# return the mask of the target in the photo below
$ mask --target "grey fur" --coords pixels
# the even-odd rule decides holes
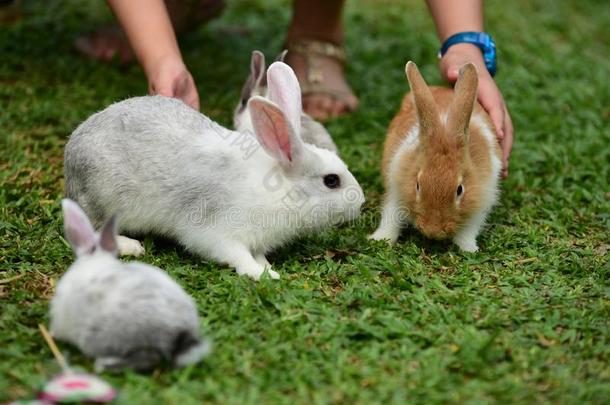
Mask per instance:
[[[204,203],[210,213],[229,202],[228,198],[231,194],[230,184],[244,173],[235,161],[239,159],[228,153],[220,155],[202,152],[183,142],[185,138],[213,137],[217,140],[231,133],[177,100],[156,96],[129,99],[113,105],[101,113],[95,114],[77,128],[70,138],[65,150],[66,195],[77,202],[93,221],[96,228],[114,212],[121,212],[121,205],[144,199],[158,199],[159,194],[166,199],[159,204],[165,207],[175,207],[166,215],[173,216],[181,209],[194,208],[193,203]],[[172,230],[154,223],[147,229],[132,225],[127,217],[121,223],[121,232],[136,233],[152,231],[160,235],[174,236]],[[173,128],[164,131],[167,122],[179,122],[182,133],[174,133]],[[200,162],[199,170],[193,171],[193,162]]]
[[[116,258],[116,251],[106,250],[99,239],[99,234],[95,234],[98,243],[93,251],[80,254],[75,262],[59,281],[51,305],[51,331],[56,338],[73,343],[87,355],[96,359],[96,368],[116,370],[126,367],[139,371],[148,371],[163,362],[175,365],[185,365],[180,356],[186,355],[193,361],[199,360],[189,351],[194,350],[203,354],[207,353],[208,344],[200,340],[198,315],[194,301],[166,273],[155,267],[137,262],[123,263]],[[83,212],[73,203],[69,201],[64,204],[64,213],[68,210]],[[65,213],[66,222],[70,220]]]

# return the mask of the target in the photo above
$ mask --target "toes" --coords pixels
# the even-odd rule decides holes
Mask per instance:
[[[119,54],[121,64],[133,61],[134,56],[130,46],[118,27],[104,27],[89,35],[81,37],[76,40],[74,44],[77,50],[89,58],[105,62],[111,62]]]
[[[304,111],[315,119],[319,120],[323,120],[327,119],[331,116],[331,112],[333,104],[333,102],[331,98],[327,96],[314,94],[303,96],[303,107]]]
[[[324,120],[338,117],[355,110],[358,105],[358,100],[355,96],[350,96],[343,100],[327,94],[308,94],[303,97],[303,110],[309,115],[318,120]]]
[[[348,108],[346,104],[343,102],[339,100],[334,100],[330,112],[330,116],[334,118],[338,117],[348,112]]]

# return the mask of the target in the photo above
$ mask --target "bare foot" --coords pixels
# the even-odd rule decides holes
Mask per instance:
[[[289,51],[286,57],[286,61],[293,69],[301,85],[303,93],[302,103],[304,111],[315,119],[324,120],[337,117],[353,111],[358,107],[358,101],[346,80],[342,62],[333,57],[317,54],[311,54],[307,56],[301,53]]]
[[[105,26],[88,35],[80,37],[75,41],[75,48],[88,58],[105,62],[110,62],[116,58],[123,64],[132,62],[135,58],[127,39],[118,26]]]
[[[81,53],[89,58],[105,62],[109,62],[117,58],[123,64],[133,62],[135,56],[126,37],[117,25],[101,27],[91,34],[80,37],[75,42],[75,46]],[[190,1],[178,0],[164,0],[176,34],[184,33],[220,15],[225,6],[225,0],[194,0]]]

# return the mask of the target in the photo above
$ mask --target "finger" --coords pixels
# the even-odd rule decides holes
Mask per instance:
[[[193,87],[189,93],[185,96],[184,101],[190,106],[195,109],[199,111],[200,107],[200,103],[199,96],[197,90]]]
[[[155,87],[153,84],[151,94],[154,95],[160,95],[168,97],[174,97],[174,92],[171,86],[165,86]]]
[[[505,120],[505,116],[504,109],[500,107],[495,107],[489,111],[489,114],[495,129],[498,141],[502,141],[505,137],[504,124]]]
[[[197,89],[195,85],[194,80],[189,73],[185,78],[180,80],[176,83],[177,87],[175,94],[175,96],[183,100],[187,104],[198,111],[200,107],[199,98]]]
[[[449,83],[453,83],[456,82],[459,75],[459,69],[456,65],[456,67],[452,67],[447,70],[446,73],[446,79]]]
[[[505,130],[506,135],[502,142],[503,158],[505,168],[508,167],[508,162],[512,149],[514,141],[514,130],[513,126],[512,121],[507,110],[505,116],[505,121],[504,125],[506,129]]]
[[[490,117],[494,126],[498,140],[501,141],[505,136],[504,130],[505,114],[505,107],[501,97],[496,90],[487,86],[488,83],[483,82],[479,87],[479,93],[478,97],[479,101]]]

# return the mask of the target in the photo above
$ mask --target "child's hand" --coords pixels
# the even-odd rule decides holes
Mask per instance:
[[[451,46],[441,60],[440,65],[442,75],[451,83],[454,83],[457,79],[460,67],[469,62],[474,63],[477,68],[479,78],[478,93],[477,99],[490,116],[496,129],[497,135],[502,147],[503,153],[503,166],[502,177],[508,176],[508,160],[511,152],[513,141],[513,125],[506,105],[502,95],[495,82],[489,73],[484,63],[483,57],[479,48],[471,44],[464,43]]]
[[[200,106],[198,93],[192,76],[179,56],[171,56],[163,58],[145,67],[146,73],[149,83],[149,94],[157,94],[180,99],[198,111]]]

